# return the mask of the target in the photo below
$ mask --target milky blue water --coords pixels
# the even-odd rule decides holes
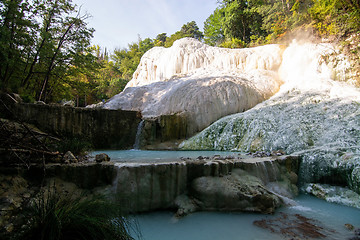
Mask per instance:
[[[269,215],[242,213],[201,212],[197,212],[180,219],[175,219],[172,212],[157,212],[138,215],[136,216],[142,236],[134,235],[135,239],[156,240],[272,240],[295,239],[317,239],[312,237],[304,238],[300,236],[290,236],[272,232],[256,226],[252,223],[257,220],[265,219],[269,220],[284,217],[281,213],[285,213],[290,217],[295,218],[293,214],[300,214],[305,217],[314,219],[310,222],[322,228],[320,231],[325,237],[319,239],[341,240],[348,239],[354,236],[354,233],[346,228],[344,224],[351,224],[356,228],[360,228],[360,210],[327,202],[308,195],[300,195],[296,200],[297,205],[290,207],[284,207],[280,209],[273,215]]]
[[[351,224],[356,228],[360,228],[360,209],[353,208],[327,202],[308,195],[303,194],[295,199],[296,205],[281,208],[273,215],[268,215],[244,213],[202,212],[194,213],[180,219],[173,218],[174,212],[155,212],[137,215],[133,218],[139,225],[141,236],[134,234],[135,239],[156,240],[263,240],[318,239],[341,240],[349,239],[354,236],[354,232],[347,229],[344,224]],[[108,150],[92,152],[93,155],[104,152],[110,156],[111,161],[120,162],[131,162],[135,161],[146,162],[163,162],[177,160],[181,158],[193,158],[218,155],[225,156],[236,156],[242,153],[232,152],[204,151],[151,151],[135,150],[113,151]],[[253,222],[264,219],[269,220],[282,219],[287,216],[286,223],[296,218],[296,213],[313,220],[309,222],[319,227],[319,232],[325,236],[321,238],[304,237],[299,235],[292,236],[272,232],[254,225]],[[294,226],[302,223],[300,222],[292,222]]]

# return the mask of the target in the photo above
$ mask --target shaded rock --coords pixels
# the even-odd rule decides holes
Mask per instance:
[[[101,108],[104,104],[104,102],[99,102],[99,103],[88,105],[87,104],[86,108]]]
[[[67,164],[72,163],[77,163],[78,161],[78,159],[74,156],[72,152],[68,151],[64,154],[63,158],[63,162]]]
[[[75,102],[72,100],[67,100],[69,101],[65,100],[62,100],[61,103],[61,105],[65,106],[69,106],[74,107],[75,106]]]
[[[243,211],[267,213],[273,213],[277,207],[281,206],[281,201],[277,196],[266,189],[266,187],[262,184],[261,180],[248,174],[244,170],[236,169],[229,175],[222,177],[201,177],[194,180],[191,185],[191,194],[195,199],[200,209],[205,210]]]
[[[99,187],[110,185],[113,183],[114,177],[114,166],[112,162],[107,162],[97,163],[93,161],[70,164],[50,164],[46,165],[46,172],[48,176],[55,176],[65,182],[70,182],[76,184],[78,187],[90,190]],[[43,170],[40,165],[38,168],[34,167],[31,169],[29,174],[40,177]]]
[[[356,229],[354,232],[354,237],[350,238],[349,240],[360,240],[360,229]]]
[[[354,230],[354,226],[351,224],[347,223],[344,225],[348,230],[353,231]]]
[[[107,154],[103,153],[99,153],[101,154],[97,154],[95,157],[95,161],[99,163],[100,162],[106,162],[110,161],[110,158]]]
[[[280,234],[288,238],[291,237],[291,239],[317,239],[321,238],[322,239],[326,237],[328,232],[333,230],[322,227],[320,222],[306,217],[299,214],[289,215],[282,212],[280,217],[273,219],[264,219],[252,222],[254,225],[268,230],[273,233]]]
[[[64,136],[81,139],[88,142],[96,149],[108,149],[112,148],[119,149],[131,148],[135,141],[136,129],[140,121],[137,117],[138,113],[129,111],[99,109],[97,108],[76,108],[67,106],[30,104],[21,103],[13,105],[12,110],[17,117],[21,119],[25,122],[33,124],[41,130],[50,134]]]
[[[0,239],[13,239],[9,236],[14,236],[19,229],[20,226],[24,224],[21,211],[25,208],[30,198],[30,197],[34,195],[34,191],[30,188],[28,182],[22,177],[18,175],[6,175],[0,174]]]
[[[134,212],[140,212],[170,209],[178,209],[176,216],[180,217],[195,211],[204,210],[249,211],[270,213],[281,204],[281,200],[273,193],[269,189],[259,176],[251,176],[250,165],[256,166],[263,161],[270,161],[270,159],[238,159],[216,160],[205,158],[201,160],[192,159],[186,160],[176,160],[162,163],[156,162],[101,162],[91,161],[74,164],[46,164],[46,170],[47,176],[55,176],[62,181],[75,184],[77,187],[104,193],[113,198],[127,210]],[[260,164],[278,173],[287,166],[289,171],[297,169],[299,159],[289,156],[284,156],[271,160],[275,163]],[[32,166],[27,174],[40,183],[44,171],[43,166]],[[55,183],[59,190],[62,186],[70,192],[74,189],[73,185]],[[214,183],[216,189],[209,192],[204,186],[214,187]],[[28,194],[22,194],[20,199],[28,199]],[[268,180],[283,178],[281,173],[278,178],[269,177]],[[268,175],[273,176],[269,170]],[[66,154],[71,157],[71,153]]]
[[[306,192],[315,196],[322,199],[327,200],[325,201],[336,203],[353,207],[358,208],[360,208],[360,195],[357,193],[347,188],[338,186],[333,186],[326,184],[317,184],[311,183],[306,185],[305,184],[304,188]]]
[[[187,215],[196,211],[197,211],[198,208],[196,204],[193,199],[191,199],[186,195],[179,195],[175,200],[175,205],[178,209],[176,214],[174,215],[177,217],[183,217]]]
[[[299,173],[300,178],[299,179],[300,184],[303,185],[310,183],[326,183],[332,185],[343,186],[347,186],[352,190],[360,194],[360,155],[358,145],[353,147],[335,147],[331,148],[325,147],[315,148],[297,153],[302,156]]]
[[[297,184],[298,182],[298,175],[296,174],[297,173],[291,172],[289,174],[289,179],[292,184]]]

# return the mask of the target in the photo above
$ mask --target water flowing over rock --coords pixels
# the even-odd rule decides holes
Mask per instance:
[[[118,202],[123,211],[136,212],[145,212],[157,210],[178,210],[176,216],[180,217],[192,212],[206,210],[244,211],[268,213],[273,213],[277,207],[286,203],[273,186],[277,185],[281,192],[287,191],[296,197],[296,176],[298,171],[299,160],[298,156],[276,156],[260,158],[256,158],[236,154],[236,156],[221,156],[190,158],[176,158],[170,161],[160,161],[153,162],[150,158],[143,160],[138,159],[120,162],[108,161],[97,162],[94,156],[91,161],[65,164],[56,163],[41,165],[34,165],[28,169],[20,168],[14,169],[9,172],[8,168],[1,169],[4,173],[7,169],[7,174],[0,175],[0,193],[3,199],[0,203],[1,215],[0,228],[12,228],[17,218],[21,217],[19,213],[39,191],[38,183],[42,183],[41,188],[46,191],[56,189],[57,193],[66,193],[73,197],[82,195],[86,190],[86,196],[102,194]],[[206,184],[209,188],[201,188]],[[215,196],[213,200],[207,196]],[[263,166],[260,172],[258,166]]]
[[[197,149],[253,151],[260,150],[270,151],[282,149],[288,154],[293,153],[300,155],[303,159],[300,176],[303,182],[325,182],[346,185],[359,192],[360,140],[360,90],[342,82],[334,81],[335,77],[340,79],[346,75],[348,65],[344,63],[337,64],[343,66],[342,71],[340,67],[324,60],[326,55],[335,52],[334,48],[328,44],[306,44],[302,45],[292,44],[284,51],[282,64],[279,70],[279,74],[286,84],[281,86],[281,90],[268,100],[243,113],[236,114],[222,118],[197,135],[182,144],[182,149]]]
[[[281,62],[282,48],[278,45],[270,45],[248,49],[226,49],[208,46],[194,39],[185,38],[175,42],[171,48],[156,47],[145,53],[135,73],[123,92],[115,96],[105,104],[103,108],[141,111],[144,118],[157,117],[162,115],[185,114],[188,121],[188,136],[205,128],[218,119],[227,115],[244,111],[267,99],[277,92],[282,82],[278,79],[277,71]]]
[[[125,206],[133,211],[139,212],[161,209],[178,209],[177,216],[182,216],[194,211],[205,210],[244,211],[268,213],[272,213],[285,202],[281,194],[285,192],[292,198],[297,195],[296,180],[292,177],[297,175],[299,161],[297,156],[280,156],[282,157],[252,158],[245,159],[239,158],[225,158],[221,159],[215,158],[197,160],[191,159],[159,163],[134,162],[116,163],[117,173],[113,183],[113,194],[121,197],[120,202]],[[259,165],[264,167],[259,171]]]

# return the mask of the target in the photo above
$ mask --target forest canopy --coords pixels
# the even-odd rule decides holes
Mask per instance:
[[[356,0],[252,0],[248,1],[240,0],[221,0],[217,8],[212,15],[208,17],[204,24],[204,40],[207,44],[219,46],[223,45],[228,46],[235,45],[235,47],[243,47],[276,42],[287,34],[301,29],[309,31],[313,34],[322,37],[327,37],[332,36],[338,38],[345,37],[360,31],[360,1]]]
[[[38,101],[51,102],[58,102],[64,99],[73,100],[77,106],[83,106],[105,100],[120,92],[131,78],[138,65],[143,54],[154,46],[170,47],[175,40],[185,37],[193,37],[210,45],[231,48],[238,48],[278,42],[285,38],[288,34],[300,30],[305,30],[318,37],[328,37],[338,40],[344,39],[349,36],[358,34],[360,30],[360,0],[252,0],[248,1],[238,0],[220,0],[217,7],[204,23],[204,32],[200,31],[195,21],[188,22],[182,26],[180,30],[169,36],[165,33],[159,33],[155,39],[147,38],[143,39],[139,37],[137,42],[130,43],[127,48],[117,49],[110,53],[104,46],[96,46],[90,45],[94,30],[88,27],[87,21],[91,15],[84,12],[70,0],[0,0],[0,87],[2,91],[19,93],[24,100],[28,102]]]

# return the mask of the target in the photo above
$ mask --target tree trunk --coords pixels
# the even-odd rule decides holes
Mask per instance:
[[[44,36],[40,44],[40,45],[37,50],[33,60],[30,67],[29,71],[25,79],[23,79],[22,84],[22,86],[25,86],[27,84],[31,77],[34,72],[33,71],[36,63],[37,63],[39,55],[44,46],[47,39]],[[45,33],[48,33],[50,29],[51,23],[52,18],[53,20],[54,12],[52,11],[51,10],[48,18],[46,21]]]
[[[54,69],[55,63],[56,58],[59,53],[61,48],[66,40],[67,35],[75,24],[74,20],[68,27],[60,39],[56,50],[52,57],[50,62],[46,73],[43,81],[41,90],[39,96],[38,101],[41,101],[47,87],[48,81],[49,81],[52,70]]]

